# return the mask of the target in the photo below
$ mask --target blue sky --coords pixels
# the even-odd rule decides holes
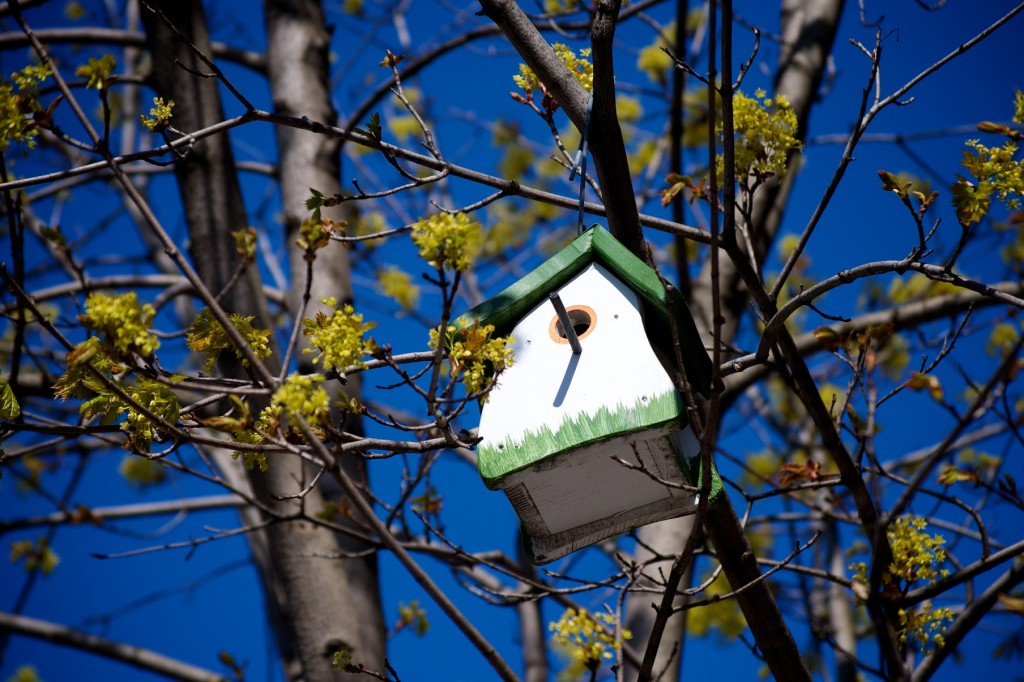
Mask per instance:
[[[155,650],[218,671],[217,651],[226,651],[246,664],[247,680],[281,680],[255,573],[244,562],[248,549],[241,538],[120,559],[94,557],[203,536],[239,525],[235,513],[221,510],[174,519],[163,517],[120,523],[116,534],[82,526],[57,529],[53,544],[62,562],[32,589],[23,613]],[[423,92],[445,155],[455,163],[491,170],[499,157],[487,130],[466,118],[470,112],[483,122],[521,117],[524,131],[544,141],[543,127],[508,97],[518,60],[501,41],[491,40],[447,56],[411,84]],[[811,245],[813,276],[821,278],[864,261],[903,257],[917,238],[896,200],[880,191],[877,170],[928,175],[912,157],[890,145],[864,140]],[[1018,16],[995,36],[929,78],[911,93],[915,102],[880,114],[869,132],[910,134],[1010,118],[1014,90],[1024,86],[1019,64],[1019,37],[1024,34],[1024,19]],[[849,130],[870,65],[849,39],[871,45],[875,30],[859,25],[857,3],[848,3],[836,40],[834,79],[811,118],[805,164],[785,219],[784,232],[800,232],[839,160],[842,146],[813,140]],[[1002,0],[980,3],[952,0],[938,12],[925,12],[915,1],[866,2],[869,19],[885,13],[882,91],[888,93],[978,32],[1014,4]],[[398,604],[417,600],[427,611],[431,628],[423,639],[403,631],[392,640],[389,658],[404,680],[482,680],[494,677],[483,659],[387,554],[380,559],[386,620],[395,621]],[[443,454],[432,477],[444,496],[446,529],[471,552],[497,548],[514,553],[516,519],[503,496],[485,490],[475,470],[454,455]],[[334,9],[337,75],[335,98],[342,115],[387,74],[375,65],[386,48],[402,53],[393,24],[348,26]],[[193,478],[179,476],[145,494],[131,488],[117,472],[124,454],[111,451],[91,453],[71,501],[97,507],[222,492]],[[33,664],[46,682],[64,679],[160,679],[93,656],[14,636],[0,667],[0,680],[6,680],[22,664]],[[424,557],[423,564],[492,642],[520,669],[515,614],[465,594],[442,564]],[[140,248],[108,195],[89,190],[63,209],[62,227],[80,238],[100,214],[112,213],[112,228],[86,244],[94,257],[115,245],[124,250]],[[684,679],[753,679],[761,665],[743,646],[691,640],[687,645]],[[964,138],[976,135],[962,132],[913,143],[911,147],[944,180],[939,241],[947,246],[960,235],[945,191],[957,172]],[[407,18],[415,51],[426,47],[454,25],[479,25],[475,4],[414,3]],[[255,50],[263,49],[262,18],[254,3],[214,2],[209,5],[214,38]],[[424,349],[427,332],[377,299],[366,305],[378,340],[393,340],[396,352]],[[280,206],[263,176],[243,174],[252,223],[280,241],[274,217]],[[647,85],[634,68],[634,52],[652,42],[649,26],[633,21],[619,30],[618,81]],[[883,442],[893,450],[920,448],[941,433],[942,417],[910,395],[904,407],[924,424],[934,418],[937,429],[897,430]],[[984,626],[963,644],[972,674],[1004,679],[1018,668],[991,663],[988,653],[998,638]],[[239,159],[266,163],[274,159],[273,130],[254,124],[231,136]],[[11,476],[0,479],[0,519],[50,512],[51,504],[22,492]],[[184,235],[170,177],[153,180],[151,191],[158,215],[174,236]],[[0,561],[0,608],[9,611],[26,577],[21,567]],[[238,66],[224,70],[259,107],[270,108],[266,84]],[[743,88],[771,87],[767,76],[778,50],[766,39]],[[758,448],[757,438],[739,429],[738,416],[727,422],[725,448],[741,456]],[[775,32],[773,3],[737,2],[736,13]],[[991,281],[998,265],[990,253],[974,252],[960,264],[966,274]],[[373,463],[371,477],[394,494],[405,457]],[[829,295],[823,307],[832,314],[853,314],[860,289]],[[419,267],[410,244],[400,237],[382,259],[405,267]],[[444,199],[454,206],[478,200],[488,192],[456,181]],[[64,23],[56,4],[26,14],[33,24]],[[60,492],[73,475],[69,466],[45,475],[49,489]],[[614,593],[599,591],[580,600],[592,608],[614,599]],[[737,59],[745,59],[751,36],[737,27]],[[936,680],[960,679],[966,668],[949,663]],[[600,572],[608,566],[590,558],[572,570]],[[38,537],[42,530],[4,535],[4,553],[9,541]],[[6,53],[1,64],[6,74],[20,66]],[[373,297],[364,276],[356,300]],[[1003,630],[1020,626],[1005,617],[992,623]],[[357,176],[358,166],[348,161],[344,180]],[[670,8],[661,6],[650,13],[663,21]],[[1013,472],[1022,480],[1019,446]],[[795,633],[801,645],[809,640],[798,624]],[[1019,524],[1019,517],[1006,514],[1001,521]],[[575,214],[565,211],[565,224],[575,224]],[[662,214],[654,202],[643,211]],[[572,195],[567,179],[559,191]],[[508,277],[484,293],[495,293]]]

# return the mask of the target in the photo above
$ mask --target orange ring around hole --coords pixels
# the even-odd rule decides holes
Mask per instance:
[[[572,312],[577,311],[581,311],[589,317],[590,321],[589,327],[581,334],[577,335],[580,340],[585,338],[592,333],[597,324],[596,313],[591,307],[583,305],[566,306],[566,312],[571,316]],[[552,319],[549,325],[549,334],[552,340],[557,343],[568,344],[568,339],[560,336],[558,332],[559,319],[556,314]]]

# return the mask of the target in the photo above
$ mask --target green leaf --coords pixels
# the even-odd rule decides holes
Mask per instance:
[[[890,172],[883,170],[879,170],[878,173],[879,177],[882,182],[882,189],[886,191],[893,191],[898,193],[902,196],[902,188],[896,175]]]
[[[917,372],[912,372],[910,377],[905,384],[909,388],[913,390],[927,390],[933,399],[938,402],[941,402],[944,396],[944,392],[940,380],[935,376]]]
[[[827,351],[834,352],[840,348],[842,340],[841,336],[831,328],[823,326],[814,331],[814,336],[822,345]]]
[[[161,483],[166,480],[166,473],[164,467],[157,461],[138,456],[131,455],[125,457],[120,466],[120,472],[127,482],[138,489],[142,490]]]
[[[954,465],[948,464],[943,466],[937,479],[938,483],[947,487],[959,482],[967,482],[978,483],[978,476],[973,472],[963,470]]]
[[[5,379],[0,379],[0,418],[5,419],[15,419],[20,413],[20,406],[9,383]]]
[[[382,138],[382,130],[380,114],[375,112],[371,115],[366,128],[355,128],[355,131],[370,137],[376,142],[380,142]]]
[[[351,666],[352,666],[352,659],[351,654],[348,650],[342,649],[341,650],[335,651],[332,658],[332,665],[337,670],[345,670]]]
[[[311,211],[320,207],[323,205],[323,199],[324,195],[319,191],[313,188],[309,188],[312,195],[306,200],[306,209]]]
[[[382,130],[380,114],[375,112],[376,113],[371,114],[369,122],[367,127],[371,135],[375,140],[380,141],[382,134]]]
[[[417,600],[413,600],[407,605],[403,604],[399,604],[399,627],[409,627],[416,635],[421,637],[429,631],[429,623],[427,619],[425,610],[420,607]]]

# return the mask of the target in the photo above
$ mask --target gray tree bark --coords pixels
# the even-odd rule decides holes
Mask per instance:
[[[643,572],[652,579],[638,580],[638,587],[658,588],[658,581],[669,575],[675,555],[682,551],[693,529],[694,516],[688,516],[663,521],[643,527],[638,532],[644,546],[638,546],[633,559],[641,564],[650,562]],[[685,639],[686,612],[681,612],[669,618],[665,626],[664,635],[659,642],[654,672],[656,679],[675,680],[679,677]],[[655,622],[657,595],[638,594],[627,600],[626,617],[626,626],[634,635],[635,641],[644,642],[646,634],[651,632]],[[628,679],[634,679],[638,671],[634,666],[627,664]],[[678,595],[673,603],[680,606],[686,600]],[[693,570],[687,570],[683,578],[684,583],[688,581]]]
[[[377,633],[384,628],[373,626],[373,611],[365,603],[366,583],[354,587],[343,562],[318,557],[336,555],[341,548],[334,534],[301,521],[274,524],[265,531],[265,551],[260,569],[270,613],[290,679],[318,682],[336,679],[331,662],[333,651],[347,648],[353,660],[374,668],[383,668],[383,637],[365,637],[356,620],[367,623],[366,633]],[[248,223],[229,139],[223,135],[201,141],[175,168],[189,235],[191,256],[198,272],[212,290],[220,293],[233,277],[240,263],[230,231],[246,227]],[[201,0],[182,1],[160,0],[152,5],[162,16],[144,10],[143,19],[153,56],[152,84],[160,95],[175,102],[174,127],[184,131],[195,130],[224,120],[217,79],[198,76],[209,71],[186,41],[208,56],[212,53]],[[296,494],[308,474],[295,458],[272,459],[268,473],[253,472],[249,479],[256,494],[279,514],[297,512],[301,503],[308,514],[315,514],[325,504],[318,489],[299,500],[275,500],[273,495]],[[271,327],[266,301],[261,293],[258,270],[252,266],[220,298],[226,310],[256,316],[256,325]],[[240,375],[240,366],[225,361],[220,368],[227,374]],[[377,598],[375,574],[372,578],[371,602]],[[272,372],[277,370],[272,361],[267,362]],[[258,562],[262,554],[253,553]]]
[[[308,285],[308,306],[302,316],[313,317],[318,311],[331,312],[321,301],[332,296],[341,303],[352,301],[349,252],[341,243],[333,242],[319,251],[311,267],[309,282],[304,251],[295,245],[302,222],[309,217],[304,204],[312,187],[329,196],[340,192],[341,165],[338,140],[280,125],[276,130],[279,155],[278,169],[291,279],[288,301],[291,314],[299,316]],[[265,11],[268,46],[268,72],[275,113],[333,123],[338,117],[331,101],[328,60],[330,38],[320,0],[266,0]],[[322,563],[326,581],[333,585],[340,610],[332,604],[315,604],[320,613],[329,618],[337,636],[352,653],[353,661],[383,671],[386,642],[386,630],[379,593],[376,554]],[[352,479],[367,482],[366,464],[353,455],[339,462]],[[318,486],[322,494],[336,501],[341,495],[340,486],[327,477]],[[338,535],[339,549],[351,553],[367,549],[361,542]],[[362,391],[360,376],[348,377],[344,392],[358,400]],[[300,371],[307,373],[317,371],[306,356],[298,356]],[[345,423],[346,432],[363,433],[358,416]],[[341,210],[324,208],[323,217],[341,219]],[[315,625],[310,635],[315,635],[321,626]]]

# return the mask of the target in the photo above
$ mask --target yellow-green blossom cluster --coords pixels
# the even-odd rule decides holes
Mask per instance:
[[[953,614],[950,608],[933,608],[931,601],[922,602],[919,609],[908,611],[902,608],[898,612],[900,629],[899,634],[901,643],[907,644],[912,641],[917,643],[924,654],[928,654],[935,648],[941,648],[945,645],[944,634],[947,628],[947,624],[953,620]]]
[[[447,352],[452,376],[461,378],[468,394],[472,395],[482,392],[490,385],[490,377],[513,365],[513,352],[510,346],[512,341],[511,337],[492,337],[494,326],[475,323],[471,326],[462,329],[450,324],[445,331],[445,348]],[[431,329],[429,346],[436,349],[439,341],[439,329]],[[486,402],[487,395],[480,397],[481,402]]]
[[[646,73],[652,82],[661,84],[666,81],[667,75],[674,65],[673,59],[663,48],[671,47],[665,37],[675,35],[675,22],[671,22],[663,30],[658,32],[652,43],[641,49],[638,55],[636,65],[637,69]]]
[[[162,433],[160,424],[151,419],[141,407],[167,424],[175,424],[179,416],[179,403],[177,397],[165,384],[141,376],[136,384],[120,384],[120,388],[132,401],[125,400],[121,395],[104,384],[97,384],[95,393],[81,404],[80,413],[83,419],[99,418],[102,424],[114,424],[123,413],[125,418],[120,427],[126,436],[123,449],[148,453],[153,440]]]
[[[16,72],[12,73],[11,79],[23,94],[30,94],[34,96],[37,92],[38,86],[44,82],[53,72],[48,65],[41,64],[39,65],[29,65]]]
[[[76,0],[71,0],[64,5],[64,16],[71,21],[78,21],[84,18],[88,15],[88,12],[82,4]]]
[[[236,398],[232,399],[234,416],[218,416],[202,420],[205,426],[230,433],[236,443],[247,445],[258,445],[279,437],[291,440],[303,437],[297,423],[300,418],[306,422],[318,437],[322,435],[330,417],[331,399],[322,384],[327,379],[321,374],[305,374],[291,373],[273,394],[269,405],[262,409],[257,418],[253,420],[247,403]],[[232,453],[233,460],[242,459],[246,470],[268,471],[270,463],[266,452],[258,450],[237,450]]]
[[[415,307],[419,299],[420,292],[418,287],[413,282],[408,272],[392,267],[379,270],[377,278],[382,291],[385,295],[391,297],[405,310],[410,310]]]
[[[551,14],[565,13],[575,9],[579,3],[579,0],[545,0],[544,5],[545,12]]]
[[[948,575],[948,570],[939,568],[946,561],[945,540],[941,535],[932,535],[926,532],[927,522],[921,517],[901,517],[896,519],[886,532],[892,550],[893,558],[892,562],[882,576],[883,584],[901,591],[920,579],[932,584],[939,578]],[[864,561],[851,566],[855,572],[854,579],[864,584],[868,584],[868,568]]]
[[[455,213],[440,213],[415,223],[412,227],[412,240],[419,249],[419,256],[436,268],[450,268],[461,272],[468,269],[482,248],[482,231],[481,224],[462,212]]]
[[[559,621],[550,623],[549,628],[552,633],[552,640],[555,645],[567,653],[571,659],[568,669],[563,673],[567,676],[577,676],[586,671],[596,671],[603,661],[614,660],[620,646],[614,635],[617,619],[609,613],[591,613],[582,608],[568,608],[562,615]],[[632,636],[629,631],[622,629],[621,638],[627,640]]]
[[[16,541],[11,543],[10,561],[14,563],[22,559],[26,560],[24,567],[27,571],[40,570],[44,575],[52,572],[60,562],[58,555],[53,551],[46,536],[41,536],[36,544],[29,540]]]
[[[952,199],[960,223],[965,227],[983,219],[989,212],[993,195],[1011,210],[1019,209],[1024,192],[1024,160],[1017,161],[1018,141],[1024,138],[1020,131],[1009,126],[987,122],[978,123],[978,129],[983,132],[1004,134],[1008,139],[1002,145],[989,147],[974,139],[966,141],[966,145],[970,150],[964,150],[962,164],[973,177],[973,182],[958,175],[958,180],[952,187]],[[1024,126],[1024,92],[1018,90],[1015,95],[1013,122]]]
[[[959,221],[965,226],[979,221],[989,213],[993,195],[1010,209],[1019,209],[1024,195],[1024,160],[1019,161],[1015,158],[1018,150],[1017,144],[1010,140],[999,146],[987,147],[978,140],[968,140],[965,145],[974,151],[964,151],[962,164],[971,174],[977,182],[969,181],[958,175],[958,181],[952,188],[953,200]]]
[[[135,292],[112,296],[94,292],[88,296],[85,303],[86,313],[78,319],[87,328],[100,334],[117,351],[125,354],[136,353],[145,358],[150,358],[160,345],[156,336],[148,330],[155,316],[155,309],[149,304],[139,305]]]
[[[735,142],[735,170],[737,178],[741,181],[748,176],[763,178],[771,176],[783,177],[786,172],[787,156],[791,150],[801,148],[797,137],[797,117],[788,100],[782,94],[770,99],[760,88],[752,99],[737,91],[733,97],[733,111]],[[724,173],[724,158],[720,155],[718,159],[718,173]],[[720,121],[715,130],[721,137],[724,131]]]
[[[261,421],[265,426],[275,422],[280,423],[280,417],[301,417],[309,423],[314,424],[328,417],[330,401],[327,391],[320,385],[326,377],[319,374],[302,374],[292,373],[274,393],[270,405],[261,414]]]
[[[40,84],[53,73],[46,65],[29,65],[11,75],[11,82],[7,81],[0,82],[0,151],[6,151],[11,141],[26,142],[29,147],[34,146],[34,137],[39,133],[33,115],[42,112],[43,108],[38,101],[38,89]]]
[[[76,71],[76,76],[86,78],[86,87],[90,89],[102,90],[106,88],[109,83],[108,80],[116,67],[116,60],[112,54],[106,53],[101,58],[90,57],[87,64],[80,66]]]
[[[591,91],[593,87],[593,67],[589,59],[592,50],[585,48],[579,50],[578,55],[568,46],[561,43],[554,43],[552,47],[557,57],[586,91]],[[512,76],[514,81],[525,93],[528,99],[532,94],[533,89],[544,89],[538,77],[526,64],[519,64],[519,75]]]
[[[168,126],[173,115],[172,111],[175,104],[172,100],[165,101],[163,97],[153,97],[153,106],[150,110],[148,117],[144,115],[140,116],[141,123],[152,132],[159,132]]]
[[[307,337],[312,347],[304,349],[304,354],[320,353],[313,360],[314,364],[322,361],[323,368],[328,371],[333,370],[343,371],[350,367],[362,368],[366,366],[363,358],[377,349],[373,339],[364,339],[365,332],[375,327],[375,323],[364,323],[362,314],[355,313],[353,306],[346,303],[341,309],[336,309],[331,316],[319,311],[313,319],[303,319],[303,335]],[[334,306],[337,302],[332,298],[321,299],[325,305]]]
[[[385,218],[380,212],[373,211],[369,212],[364,211],[356,214],[349,223],[347,230],[348,233],[354,236],[366,236],[375,235],[387,229]],[[382,241],[378,239],[371,239],[361,242],[366,249],[375,249]]]
[[[264,473],[269,470],[269,463],[265,452],[245,450],[232,452],[232,457],[235,461],[241,456],[246,469],[251,471],[257,468]],[[257,432],[250,430],[246,430],[235,434],[234,438],[236,442],[247,444],[259,444],[263,442],[263,437]]]
[[[168,424],[175,424],[179,416],[179,403],[176,395],[164,384],[141,376],[138,382],[125,388],[125,392],[138,404],[144,406],[148,411]],[[161,434],[160,427],[132,403],[127,403],[125,420],[121,424],[121,429],[128,436],[123,446],[125,450],[149,451],[154,436]]]
[[[965,152],[963,164],[982,183],[988,183],[991,191],[1010,208],[1019,208],[1020,199],[1024,194],[1024,162],[1014,159],[1019,147],[1014,142],[1007,142],[998,147],[987,147],[976,140],[968,140],[965,145],[976,151],[975,153]]]
[[[921,517],[903,517],[895,520],[888,532],[889,539],[893,554],[893,562],[886,574],[894,580],[901,580],[908,584],[920,580],[932,583],[949,573],[938,569],[946,561],[945,540],[942,535],[932,535],[926,532],[927,522]]]
[[[186,344],[192,351],[204,354],[206,359],[204,369],[207,373],[212,371],[221,352],[227,350],[232,350],[245,367],[249,364],[243,353],[230,338],[222,326],[212,315],[208,308],[197,314],[186,336]],[[254,328],[251,323],[255,316],[245,316],[235,313],[229,313],[229,321],[248,344],[257,358],[266,359],[271,353],[270,340],[271,330]]]
[[[887,295],[892,303],[901,303],[957,293],[962,290],[952,283],[934,280],[921,273],[914,273],[903,277],[893,280],[888,288]]]
[[[927,522],[921,517],[900,517],[886,530],[893,556],[892,564],[881,574],[883,597],[893,599],[901,597],[919,580],[933,585],[939,578],[947,576],[949,571],[940,567],[946,562],[945,539],[940,535],[932,535],[927,532]],[[930,602],[924,602],[917,609],[899,609],[900,640],[905,644],[916,643],[924,653],[928,653],[933,645],[939,647],[944,645],[943,635],[948,621],[952,621],[952,612],[947,608],[933,608]],[[858,562],[849,567],[854,570],[855,592],[864,597],[855,585],[865,586],[869,584],[869,570],[866,563]]]

